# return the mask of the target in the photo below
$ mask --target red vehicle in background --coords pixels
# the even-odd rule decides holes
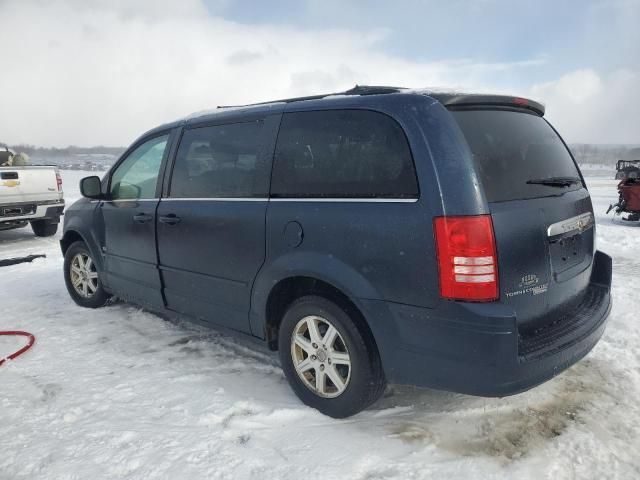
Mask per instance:
[[[619,160],[616,165],[617,174],[615,178],[621,180],[618,186],[619,198],[618,203],[609,206],[607,213],[614,209],[616,215],[623,213],[630,214],[622,220],[632,221],[636,221],[640,220],[640,160]]]

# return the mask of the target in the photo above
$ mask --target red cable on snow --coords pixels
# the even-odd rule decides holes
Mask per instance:
[[[10,355],[4,358],[0,358],[0,367],[6,360],[12,360],[24,353],[34,345],[35,341],[35,336],[30,333],[22,331],[0,331],[0,336],[23,336],[28,338],[28,343],[23,347],[17,351]]]

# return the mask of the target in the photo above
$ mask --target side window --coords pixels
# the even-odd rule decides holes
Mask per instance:
[[[156,187],[160,168],[168,140],[168,134],[147,141],[136,148],[116,169],[111,177],[110,190],[112,200],[125,199],[151,199],[156,197]]]
[[[260,197],[265,195],[264,189],[267,174],[260,164],[261,137],[264,121],[254,121],[244,123],[202,127],[185,130],[176,157],[172,175],[169,197],[178,198],[221,198]]]
[[[277,142],[271,190],[271,197],[378,198],[417,198],[419,193],[412,156],[403,130],[396,121],[384,114],[366,110],[330,110],[326,111],[298,112],[284,114]]]

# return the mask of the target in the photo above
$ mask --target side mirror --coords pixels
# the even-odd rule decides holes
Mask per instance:
[[[81,179],[80,184],[80,191],[83,196],[87,198],[94,199],[100,199],[103,197],[101,189],[101,179],[97,176],[89,176]]]

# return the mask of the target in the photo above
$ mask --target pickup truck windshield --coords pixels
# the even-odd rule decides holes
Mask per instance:
[[[488,201],[495,202],[524,199],[563,194],[568,191],[583,188],[576,165],[564,144],[554,130],[543,118],[533,114],[508,110],[451,110],[452,114],[461,128],[474,157]]]

